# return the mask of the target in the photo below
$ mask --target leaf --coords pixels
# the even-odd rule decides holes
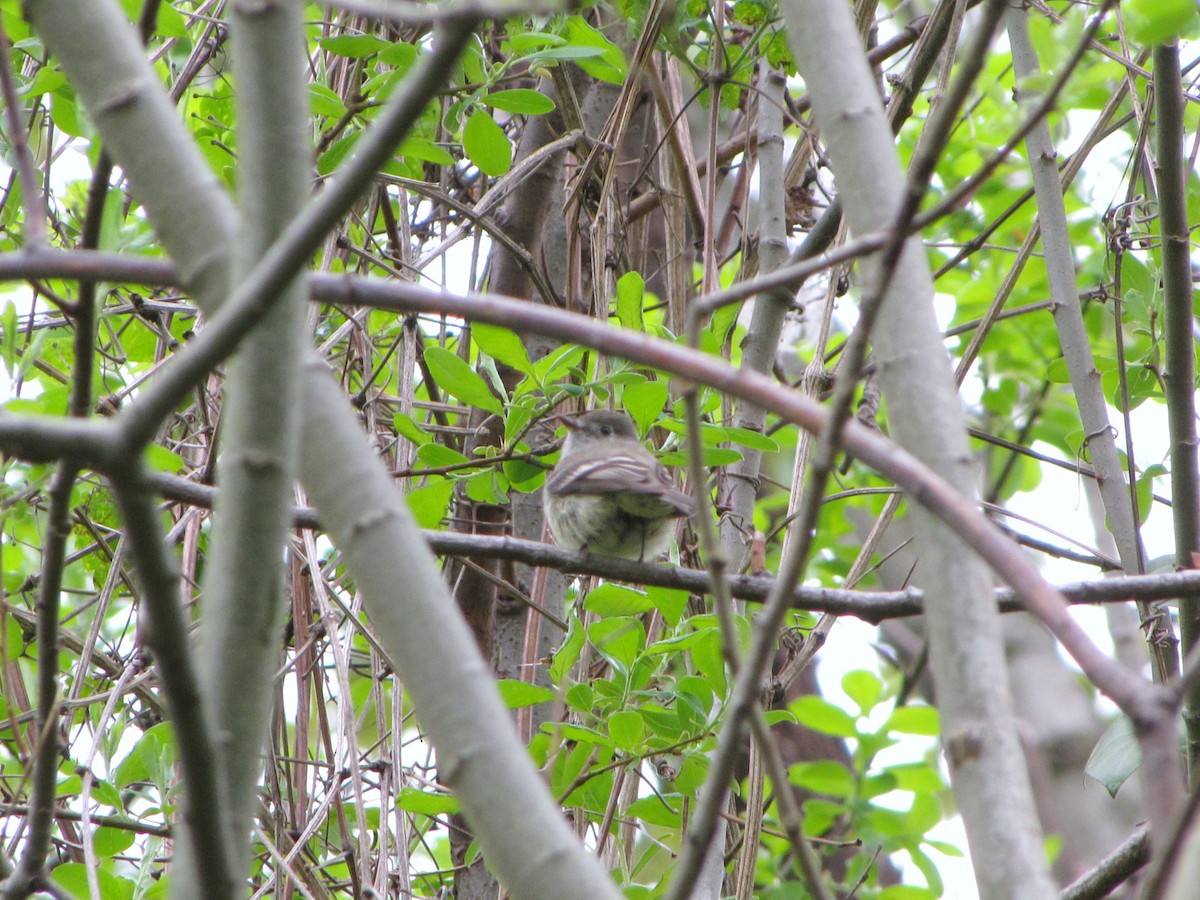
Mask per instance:
[[[846,767],[832,760],[825,760],[809,763],[803,763],[792,766],[789,772],[789,780],[796,786],[815,793],[842,799],[849,798],[854,790],[854,778]]]
[[[579,683],[570,687],[565,694],[566,704],[573,709],[582,712],[590,712],[595,704],[595,694],[589,684]]]
[[[442,347],[429,346],[424,353],[424,359],[436,384],[447,393],[466,404],[499,414],[503,414],[503,405],[487,385],[483,378],[456,354]]]
[[[890,766],[885,770],[894,779],[896,789],[914,792],[936,793],[942,790],[945,786],[943,779],[936,767],[924,762],[917,763],[907,763]]]
[[[695,642],[690,649],[690,655],[698,670],[708,681],[716,693],[723,695],[726,689],[725,661],[722,649],[722,637],[717,629],[707,629],[698,634]]]
[[[587,352],[586,348],[572,344],[566,344],[554,350],[535,363],[535,374],[543,383],[552,382],[567,372],[570,368],[579,364]]]
[[[455,161],[454,157],[442,147],[423,137],[410,135],[402,141],[397,151],[397,156],[403,158],[411,158],[440,165],[451,166]]]
[[[523,341],[515,332],[505,328],[484,323],[473,323],[471,329],[471,338],[479,349],[499,362],[528,375],[534,374],[534,369]]]
[[[703,452],[702,465],[706,468],[715,468],[732,464],[739,461],[744,457],[741,453],[730,448],[706,447]],[[687,466],[688,458],[686,453],[681,451],[674,451],[662,455],[659,461],[668,466]]]
[[[605,583],[588,593],[584,602],[584,608],[600,617],[627,616],[639,615],[654,608],[653,600],[644,592],[612,583]]]
[[[858,733],[855,719],[843,710],[823,698],[813,695],[800,696],[787,707],[796,717],[798,723],[818,732],[843,737],[856,737]]]
[[[464,150],[471,162],[484,174],[494,177],[502,176],[512,168],[512,148],[508,138],[503,130],[486,111],[476,110],[470,115],[464,128],[462,138]]]
[[[422,444],[431,440],[431,435],[422,429],[408,413],[398,412],[393,415],[393,426],[397,433],[415,444]]]
[[[449,815],[459,812],[459,803],[453,795],[422,791],[413,787],[403,787],[396,802],[397,808],[407,812],[429,816]]]
[[[1197,9],[1195,0],[1128,0],[1122,6],[1122,12],[1132,38],[1139,43],[1150,44],[1163,44],[1183,36],[1194,27],[1197,21]]]
[[[39,68],[33,78],[20,93],[26,97],[33,97],[54,91],[67,83],[67,78],[64,72],[56,67],[47,65]]]
[[[99,827],[94,832],[93,839],[96,852],[99,857],[109,858],[123,852],[133,845],[135,837],[134,833],[128,830],[109,827]]]
[[[419,53],[418,49],[415,45],[404,42],[396,42],[379,51],[378,61],[390,65],[402,71],[410,68],[417,58]]]
[[[1114,799],[1122,784],[1141,766],[1142,756],[1132,725],[1128,717],[1122,715],[1114,719],[1094,747],[1085,766],[1085,774],[1100,783]]]
[[[666,798],[658,794],[640,798],[629,805],[625,812],[626,816],[640,820],[648,824],[671,828],[679,828],[681,821],[681,813],[679,809],[668,806]]]
[[[648,587],[647,592],[654,605],[662,614],[665,622],[672,627],[678,624],[682,617],[689,599],[689,592],[684,590],[661,587]]]
[[[496,683],[502,699],[509,710],[536,705],[542,703],[553,701],[556,695],[554,691],[546,687],[514,679],[499,679]]]
[[[566,638],[554,654],[549,669],[550,679],[556,684],[561,684],[567,676],[579,658],[585,642],[584,627],[577,616],[571,615],[568,631]]]
[[[82,900],[89,900],[90,896],[87,868],[84,863],[65,863],[54,868],[50,874],[52,880],[57,887]],[[100,897],[96,900],[130,900],[134,895],[135,883],[129,879],[117,876],[103,869],[98,869],[95,874],[100,888]]]
[[[640,432],[645,433],[657,419],[667,404],[668,390],[666,383],[659,381],[647,381],[626,386],[622,393],[622,403],[637,425]]]
[[[863,715],[869,715],[882,694],[883,685],[879,678],[873,673],[865,670],[853,670],[844,675],[842,681],[842,687],[845,692],[858,706]]]
[[[604,48],[577,46],[566,46],[539,51],[524,58],[527,62],[554,61],[578,61],[598,58],[604,56]]]
[[[567,43],[566,39],[558,35],[545,32],[532,31],[518,34],[510,34],[507,40],[512,49],[518,53],[541,48],[562,46]]]
[[[627,617],[614,617],[593,622],[588,628],[588,638],[598,651],[620,670],[627,672],[645,645],[645,630],[639,619]]]
[[[391,47],[389,43],[373,35],[363,34],[361,35],[340,35],[318,39],[317,44],[327,51],[335,55],[351,58],[365,58]]]
[[[156,444],[152,444],[146,447],[145,460],[147,464],[153,471],[177,474],[183,470],[185,463],[182,457],[165,447]]]
[[[417,458],[426,466],[430,468],[440,468],[469,462],[468,457],[454,449],[433,441],[430,441],[421,445],[417,450]]]
[[[322,84],[310,83],[308,86],[310,109],[314,115],[332,118],[338,118],[345,114],[347,109],[339,95],[333,90]]]
[[[620,48],[580,16],[574,15],[566,19],[567,36],[572,47],[582,49],[598,48],[602,52],[594,57],[580,57],[575,61],[585,72],[595,78],[613,84],[619,84],[625,79],[628,69],[624,56]]]
[[[616,284],[616,310],[618,321],[622,327],[641,332],[645,331],[643,317],[643,302],[645,291],[645,281],[638,272],[627,272],[619,278]]]
[[[642,717],[638,712],[629,710],[615,712],[609,717],[607,725],[609,733],[618,749],[631,754],[638,752],[642,746],[645,736],[645,724]]]
[[[536,90],[528,89],[510,89],[492,92],[481,98],[479,102],[485,105],[504,111],[516,114],[536,115],[549,113],[556,108],[555,102],[549,97]]]
[[[446,516],[448,506],[456,484],[452,479],[442,478],[410,490],[405,495],[405,499],[419,527],[426,529],[433,529],[439,526]]]
[[[764,452],[771,453],[779,453],[779,446],[777,442],[761,432],[739,427],[725,427],[725,431],[728,439],[743,446]]]
[[[883,731],[934,737],[940,734],[940,721],[937,709],[929,706],[906,706],[895,709],[884,726]]]

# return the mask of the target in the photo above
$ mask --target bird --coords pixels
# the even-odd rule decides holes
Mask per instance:
[[[623,411],[596,410],[571,417],[561,417],[568,430],[559,461],[547,479],[543,494],[545,516],[556,542],[562,547],[602,555],[653,562],[670,547],[676,518],[688,517],[694,512],[694,500],[675,486],[669,471],[640,443],[633,420]]]

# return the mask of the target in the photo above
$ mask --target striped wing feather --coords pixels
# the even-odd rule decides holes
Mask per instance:
[[[622,454],[598,459],[583,460],[577,463],[558,466],[547,481],[546,490],[553,494],[609,494],[642,495],[660,500],[670,511],[662,513],[684,516],[692,514],[694,506],[691,497],[675,488],[668,471],[652,457],[642,459]]]

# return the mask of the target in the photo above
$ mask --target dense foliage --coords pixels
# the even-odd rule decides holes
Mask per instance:
[[[599,353],[536,328],[371,303],[330,276],[374,276],[457,294],[494,292],[560,308],[765,372],[809,395],[827,399],[869,279],[846,260],[773,293],[747,290],[688,327],[690,306],[773,270],[825,224],[838,191],[789,45],[782,1],[639,3],[537,8],[482,20],[400,144],[311,256],[314,301],[303,310],[305,334],[323,357],[420,528],[466,541],[443,552],[446,577],[549,793],[627,898],[667,897],[692,818],[715,786],[706,783],[762,596],[731,609],[673,579],[558,577],[581,567],[565,553],[535,560],[526,544],[501,554],[486,536],[544,537],[536,495],[556,457],[554,414],[610,405],[625,409],[682,485],[701,475],[718,541],[708,546],[698,520],[681,529],[674,564],[702,570],[719,542],[735,575],[775,573],[801,503],[810,438],[776,409],[749,425],[729,387],[671,379],[671,367]],[[180,738],[144,633],[142,557],[101,456],[29,449],[18,429],[43,417],[119,420],[208,327],[199,288],[205,257],[181,258],[138,174],[137,143],[152,156],[160,136],[142,133],[108,154],[111,107],[98,114],[59,57],[72,52],[35,27],[39,5],[3,0],[6,175],[0,207],[0,338],[6,380],[1,432],[0,875],[10,875],[39,825],[50,828],[48,855],[32,884],[76,897],[166,897],[181,820]],[[1090,6],[1034,3],[1026,16],[1041,73],[1017,79],[1009,40],[996,38],[940,146],[919,219],[947,348],[959,376],[987,509],[1059,577],[1167,571],[1180,556],[1168,503],[1166,265],[1158,222],[1160,179],[1148,46],[1196,32],[1194,4],[1111,3],[1091,40]],[[248,875],[256,896],[496,896],[462,807],[387,642],[376,633],[359,571],[329,529],[306,472],[285,549],[256,559],[263,571],[284,555],[285,624],[244,640],[246,658],[262,651],[274,676],[264,767],[253,802]],[[811,670],[835,621],[815,591],[798,594],[779,629],[775,673],[759,695],[791,785],[773,784],[760,738],[747,739],[722,814],[727,896],[777,898],[836,896],[905,900],[948,895],[942,868],[965,852],[936,830],[955,815],[920,622],[894,621],[820,692]],[[1056,876],[1066,882],[1087,871],[1145,816],[1126,780],[1138,763],[1127,722],[1104,707],[1041,635],[1010,631],[1014,689],[1038,792],[1044,772],[1081,783],[1083,763],[1100,740],[1090,774],[1109,788],[1041,820]],[[444,36],[430,25],[451,7],[359,0],[303,8],[314,195],[320,197]],[[227,47],[241,25],[223,2],[123,0],[124,14],[144,26],[144,56],[203,160],[212,196],[238,195],[249,138],[264,122],[237,120],[240,82]],[[186,386],[141,453],[191,629],[203,633],[219,519],[210,515],[226,432],[225,393],[256,372],[223,362]],[[925,583],[896,483],[846,455],[824,500],[803,580],[877,625],[868,594]],[[904,164],[915,163],[983,15],[960,4],[855,3]],[[1073,265],[1076,300],[1113,429],[1135,535],[1107,536],[1114,514],[1090,489],[1094,460],[1049,271]],[[1058,149],[1070,250],[1065,261],[1042,249],[1029,152],[1017,136],[1047,90],[1059,91],[1045,119]],[[1142,672],[1151,668],[1130,603],[1110,613],[1115,652]],[[887,435],[891,427],[870,356],[856,397],[859,421]],[[52,741],[53,811],[34,811],[37,749]],[[781,790],[799,801],[819,874],[808,873]],[[1185,221],[1200,222],[1200,181],[1188,170]],[[1160,664],[1174,652],[1171,615],[1158,614]],[[765,340],[751,307],[784,304]],[[734,483],[756,486],[748,519],[731,499]],[[1063,835],[1078,818],[1095,823],[1087,847]],[[329,439],[307,419],[297,426],[300,447]],[[1190,141],[1199,118],[1192,97],[1179,113]],[[47,637],[45,584],[60,583]],[[1054,674],[1020,675],[1033,655]],[[699,433],[687,423],[690,398],[703,418]],[[784,146],[783,165],[764,161],[770,145]],[[870,531],[879,516],[897,517],[890,532]],[[1010,504],[1033,517],[1005,519]]]

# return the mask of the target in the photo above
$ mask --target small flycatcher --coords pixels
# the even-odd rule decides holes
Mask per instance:
[[[676,488],[668,470],[639,442],[633,421],[623,412],[599,410],[564,419],[568,431],[559,462],[547,479],[543,494],[546,519],[559,546],[609,556],[652,561],[668,549],[674,533],[674,519],[691,515],[695,507],[691,497]]]

